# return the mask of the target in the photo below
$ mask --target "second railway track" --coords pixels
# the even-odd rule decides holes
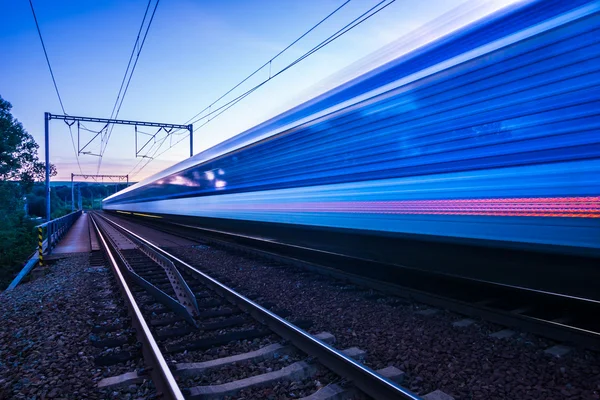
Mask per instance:
[[[122,277],[121,285],[136,327],[146,361],[152,368],[152,376],[158,391],[166,398],[213,399],[244,394],[245,398],[256,397],[259,388],[285,381],[315,381],[318,376],[331,392],[346,392],[346,396],[359,397],[419,399],[419,397],[394,382],[397,372],[392,369],[374,371],[352,358],[360,355],[359,349],[337,350],[327,343],[335,338],[328,334],[312,335],[300,328],[305,321],[296,321],[296,326],[279,315],[277,310],[269,310],[226,286],[226,278],[217,279],[209,276],[134,233],[105,217],[94,214],[93,219],[101,242],[114,271]],[[274,368],[267,373],[243,372],[245,362],[275,359]],[[237,368],[240,379],[223,382],[218,371]],[[298,397],[309,397],[322,386],[320,381],[314,388],[307,384]],[[165,355],[178,360],[176,365],[168,365]]]
[[[400,296],[436,307],[446,308],[464,315],[481,318],[498,324],[516,328],[557,341],[571,343],[598,351],[600,347],[600,323],[597,316],[600,311],[600,301],[538,290],[446,275],[358,258],[341,254],[233,233],[163,222],[159,224],[146,218],[131,220],[135,223],[184,238],[198,240],[216,244],[226,248],[259,255],[291,265],[296,264],[316,272],[395,296]],[[354,273],[355,269],[361,271],[360,275]],[[126,214],[118,217],[128,219]]]

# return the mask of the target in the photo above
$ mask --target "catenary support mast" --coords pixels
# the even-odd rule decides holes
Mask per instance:
[[[104,183],[104,179],[109,179],[113,182],[116,182],[117,185],[122,182],[125,182],[126,186],[129,186],[129,175],[117,175],[95,174],[77,174],[71,173],[71,187],[72,201],[72,205],[71,212],[75,211],[74,190],[74,177],[81,177],[87,180],[91,178],[96,181],[99,179]],[[81,209],[82,202],[80,196],[77,204],[79,204],[78,208]],[[80,193],[80,189],[78,185],[78,193]],[[93,202],[92,207],[93,209]]]
[[[47,221],[51,221],[50,184],[50,162],[49,139],[49,124],[50,120],[54,119],[77,122],[95,122],[108,124],[131,125],[138,126],[155,127],[167,129],[175,129],[188,130],[190,133],[190,156],[193,156],[193,125],[185,125],[154,122],[112,119],[89,117],[85,117],[65,115],[54,115],[47,112],[44,114],[45,138],[45,184],[46,206],[46,217]],[[99,177],[102,175],[86,175],[90,177],[95,176]],[[78,175],[72,173],[72,183],[73,177]],[[71,207],[74,208],[74,203]],[[128,175],[127,180],[128,183]]]

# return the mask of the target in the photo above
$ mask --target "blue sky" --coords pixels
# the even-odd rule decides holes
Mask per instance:
[[[119,118],[174,123],[183,123],[265,62],[326,15],[342,4],[343,0],[202,0],[161,0]],[[147,2],[143,0],[98,1],[34,0],[35,9],[65,108],[68,114],[109,118]],[[196,133],[194,143],[196,153],[240,132],[290,107],[319,90],[317,84],[331,75],[458,6],[464,7],[465,0],[397,0],[391,6],[268,84]],[[13,113],[40,144],[40,157],[43,158],[43,112],[61,113],[28,2],[4,0],[0,14],[0,95],[13,104]],[[377,0],[352,0],[346,7],[272,64],[274,71],[296,58],[348,22],[377,3]],[[116,127],[107,148],[100,173],[108,174],[137,173],[133,127]],[[67,126],[61,121],[53,120],[50,125],[51,141],[51,160],[58,168],[57,180],[69,180],[71,173],[79,173]],[[134,182],[188,157],[188,141],[184,140],[133,176]],[[80,162],[84,173],[96,173],[98,158],[81,155]],[[90,132],[81,132],[81,141],[91,139]],[[250,85],[265,77],[269,71],[264,71]],[[99,150],[99,142],[93,142],[91,150]],[[89,128],[100,129],[102,125],[86,124]],[[494,0],[498,5],[512,0]],[[470,6],[484,1],[469,1]],[[173,143],[181,137],[175,135]]]

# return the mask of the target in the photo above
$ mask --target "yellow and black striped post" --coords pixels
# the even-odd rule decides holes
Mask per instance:
[[[43,266],[43,240],[42,227],[38,227],[38,250],[39,266]]]

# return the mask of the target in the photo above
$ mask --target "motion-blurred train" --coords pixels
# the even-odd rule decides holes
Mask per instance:
[[[600,1],[583,0],[522,1],[396,59],[103,200],[103,209],[149,214],[193,225],[253,235],[442,273],[592,297],[590,286],[599,281],[600,225]]]

